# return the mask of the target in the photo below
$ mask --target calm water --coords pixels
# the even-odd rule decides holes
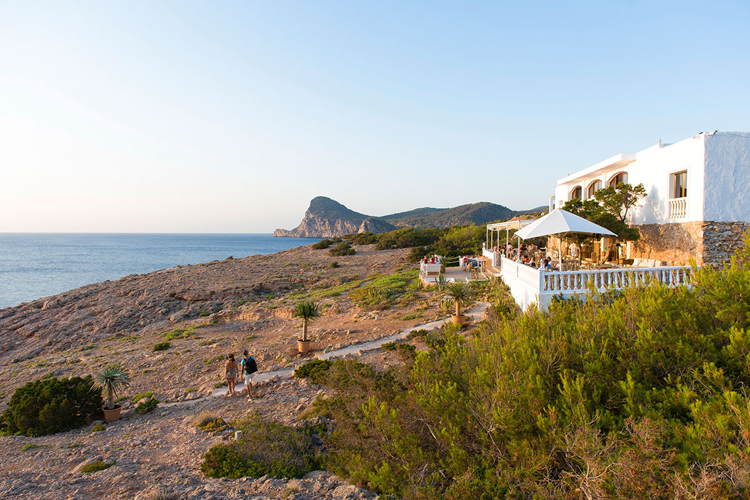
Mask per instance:
[[[261,254],[268,254],[319,241],[318,239],[292,238],[275,238],[269,234],[50,234],[0,233],[0,308],[6,307],[67,291],[87,284],[116,279],[135,273],[139,274],[186,264],[194,264],[224,259],[230,256],[237,258]]]

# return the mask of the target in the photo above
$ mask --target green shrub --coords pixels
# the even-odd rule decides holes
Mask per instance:
[[[335,256],[344,256],[353,255],[357,252],[352,247],[350,242],[343,242],[338,244],[333,248],[329,250],[330,255]]]
[[[161,342],[154,345],[153,347],[153,351],[162,351],[168,349],[171,345],[169,341],[164,341],[166,342]]]
[[[107,469],[113,465],[114,465],[114,462],[105,462],[98,460],[88,464],[81,468],[81,473],[94,473],[103,470]]]
[[[333,242],[329,239],[324,239],[310,246],[312,247],[312,248],[317,250],[329,248]]]
[[[139,414],[144,414],[155,409],[158,405],[159,401],[152,397],[145,402],[139,403],[135,406],[135,412]]]
[[[138,394],[130,398],[131,403],[138,403],[140,400],[150,398],[156,394],[152,391],[148,391],[150,392],[146,392]]]
[[[103,398],[91,375],[85,377],[62,378],[48,377],[26,384],[15,391],[0,419],[0,429],[5,433],[32,436],[51,434],[84,426],[103,418]]]
[[[105,426],[101,423],[97,423],[93,426],[92,427],[92,432],[99,432],[104,431],[106,430],[106,426]]]
[[[409,362],[414,360],[416,356],[416,347],[410,344],[402,342],[390,342],[382,345],[383,350],[394,352],[396,352],[405,362]]]
[[[413,330],[406,335],[409,340],[417,338],[421,338],[425,337],[430,334],[427,330],[423,329],[418,329],[420,330]]]
[[[293,429],[276,423],[264,421],[254,417],[237,425],[243,431],[240,439],[228,445],[222,444],[213,446],[204,456],[201,470],[207,477],[218,477],[237,478],[248,476],[257,478],[266,475],[277,478],[299,478],[319,465],[320,453],[314,444],[312,433],[307,429]]]
[[[339,268],[340,266],[338,262],[336,261],[332,261],[329,267],[332,269]]]
[[[325,360],[315,359],[304,364],[298,367],[294,372],[295,377],[300,378],[310,378],[313,383],[317,383],[316,380],[319,380],[320,375],[328,370],[332,363],[330,360]]]
[[[34,449],[43,448],[49,448],[53,445],[39,445],[31,443],[26,443],[28,444],[23,445],[21,449],[22,451],[26,451]]]
[[[399,320],[406,321],[418,319],[422,316],[418,313],[411,313],[403,315]]]

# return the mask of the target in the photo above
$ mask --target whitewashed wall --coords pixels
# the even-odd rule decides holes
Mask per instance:
[[[638,152],[636,161],[628,165],[629,183],[633,185],[643,183],[646,189],[647,195],[642,202],[642,206],[634,212],[632,222],[638,224],[668,223],[668,201],[670,197],[670,175],[687,169],[687,194],[688,202],[687,219],[679,222],[703,221],[704,185],[704,145],[705,135],[698,135],[679,142],[661,147],[657,146]]]
[[[750,133],[717,133],[712,135],[706,136],[705,157],[704,220],[719,222],[750,222]]]

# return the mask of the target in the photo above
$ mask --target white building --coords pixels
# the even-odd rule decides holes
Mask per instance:
[[[636,153],[622,153],[559,180],[550,203],[551,208],[560,208],[569,200],[575,198],[584,199],[591,198],[597,189],[622,182],[645,185],[647,195],[629,217],[631,223],[639,227],[642,239],[625,247],[623,258],[655,259],[670,264],[686,264],[692,257],[700,264],[725,261],[741,243],[745,233],[750,227],[750,133],[741,132],[702,133],[674,144],[659,144]]]

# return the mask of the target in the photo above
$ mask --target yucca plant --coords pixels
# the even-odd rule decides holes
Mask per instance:
[[[130,377],[127,371],[121,367],[119,363],[115,363],[108,366],[101,372],[96,375],[96,379],[99,383],[102,389],[107,392],[106,407],[109,411],[114,408],[114,396],[119,390],[127,388],[130,383]]]
[[[444,297],[451,299],[455,305],[456,316],[461,316],[461,306],[468,306],[475,294],[473,287],[469,283],[456,282],[447,285],[443,293]]]
[[[305,342],[309,340],[307,335],[308,323],[313,319],[318,318],[321,314],[319,305],[311,301],[306,301],[296,305],[294,311],[293,316],[303,319],[303,334],[301,340]]]

